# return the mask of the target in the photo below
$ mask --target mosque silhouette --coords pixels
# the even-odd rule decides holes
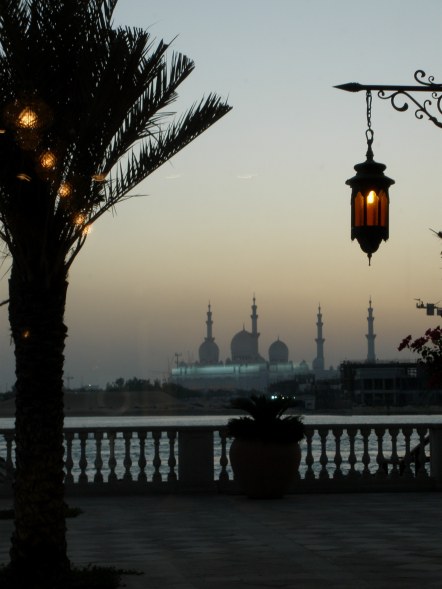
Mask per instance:
[[[318,308],[317,321],[317,336],[316,340],[317,354],[311,369],[305,360],[295,363],[289,360],[289,350],[286,344],[278,338],[269,347],[267,361],[259,352],[259,339],[257,306],[255,297],[253,297],[251,319],[251,332],[244,328],[233,336],[230,347],[231,355],[224,363],[220,361],[220,352],[213,336],[213,325],[211,305],[208,305],[206,325],[206,337],[199,347],[199,361],[194,363],[179,362],[171,371],[170,381],[190,389],[199,390],[254,390],[263,391],[276,382],[295,380],[302,386],[310,386],[315,377],[325,376],[329,371],[324,370],[324,339],[322,335],[322,320],[321,307]]]

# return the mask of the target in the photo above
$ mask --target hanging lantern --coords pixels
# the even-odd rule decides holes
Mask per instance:
[[[371,129],[371,93],[367,91],[367,115],[368,127],[366,134],[368,147],[365,162],[355,165],[356,175],[345,182],[352,188],[351,201],[351,240],[357,239],[362,250],[367,254],[370,265],[372,253],[376,252],[382,240],[388,240],[389,234],[389,187],[394,184],[394,180],[384,175],[385,165],[374,161],[372,147],[374,133]]]

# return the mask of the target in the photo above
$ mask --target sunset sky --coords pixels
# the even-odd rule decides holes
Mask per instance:
[[[311,362],[315,356],[316,318],[318,302],[323,310],[326,366],[366,357],[367,309],[370,296],[374,307],[377,358],[382,359],[408,359],[396,349],[402,338],[410,333],[417,336],[442,321],[416,309],[414,298],[442,303],[442,244],[429,229],[442,230],[442,130],[426,120],[417,120],[411,107],[406,113],[395,112],[389,102],[373,97],[374,159],[387,165],[386,174],[397,181],[390,191],[390,238],[373,256],[371,268],[356,242],[350,241],[350,190],[344,181],[354,175],[353,165],[365,160],[365,95],[345,93],[332,87],[342,83],[412,84],[415,70],[421,69],[442,83],[442,3],[438,0],[272,0],[161,0],[120,0],[115,23],[148,28],[155,40],[173,41],[171,48],[194,59],[197,68],[180,89],[176,109],[178,114],[211,90],[227,98],[234,110],[133,191],[137,196],[97,222],[71,272],[66,317],[68,328],[65,377],[69,375],[71,387],[92,384],[103,386],[119,377],[165,378],[178,352],[185,361],[197,361],[199,344],[203,342],[208,301],[212,306],[215,338],[223,359],[230,356],[230,338],[244,326],[249,329],[253,294],[258,306],[261,354],[266,358],[268,347],[278,337],[288,345],[291,360]],[[0,392],[14,383],[14,364],[5,305],[0,308]],[[0,298],[6,300],[8,262],[3,263]]]

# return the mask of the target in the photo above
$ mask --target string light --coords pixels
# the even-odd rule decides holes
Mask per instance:
[[[60,186],[58,190],[58,196],[61,198],[65,198],[69,197],[72,193],[72,186],[67,182],[63,182]]]
[[[18,115],[17,120],[17,126],[23,129],[34,129],[38,127],[39,123],[39,118],[37,114],[33,109],[27,106],[22,109]]]
[[[55,155],[52,151],[48,150],[47,150],[41,154],[39,160],[40,166],[46,170],[50,170],[54,168],[56,164],[57,160],[56,156]]]

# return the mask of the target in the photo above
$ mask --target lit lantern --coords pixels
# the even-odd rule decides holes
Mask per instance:
[[[345,182],[352,188],[351,201],[351,240],[357,239],[361,248],[368,256],[370,262],[372,254],[376,252],[382,240],[388,240],[389,234],[389,187],[394,184],[394,180],[384,175],[385,165],[374,161],[370,143],[366,161],[354,166],[356,175]]]
[[[372,253],[376,252],[382,240],[388,240],[389,234],[389,187],[394,184],[394,180],[384,175],[385,165],[374,161],[372,147],[374,134],[371,128],[371,92],[368,90],[366,99],[367,105],[367,123],[368,127],[366,134],[368,148],[366,154],[366,161],[355,165],[356,175],[345,182],[352,188],[351,201],[351,240],[357,239],[361,248],[368,256],[370,265]]]

